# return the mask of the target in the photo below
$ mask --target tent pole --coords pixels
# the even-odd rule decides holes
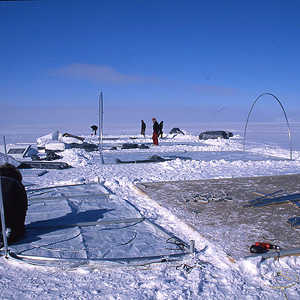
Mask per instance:
[[[248,114],[247,120],[245,126],[244,132],[243,147],[243,151],[245,151],[245,143],[247,127],[250,116],[253,108],[256,103],[261,97],[265,95],[269,95],[275,98],[279,104],[282,110],[287,124],[289,140],[290,142],[290,160],[292,160],[292,139],[290,127],[288,120],[288,118],[283,106],[279,99],[274,95],[270,93],[265,93],[263,94],[262,94],[256,99],[252,105]]]
[[[6,140],[4,135],[3,138],[4,144],[5,158],[5,163],[8,163],[7,149],[6,144]]]
[[[103,154],[102,150],[103,152],[103,95],[101,91],[99,99],[99,148],[100,154],[101,164],[104,164]]]
[[[3,197],[2,193],[2,189],[1,176],[0,177],[0,209],[1,217],[2,233],[4,245],[5,251],[5,257],[8,258],[8,245],[6,233],[5,217],[4,212]]]

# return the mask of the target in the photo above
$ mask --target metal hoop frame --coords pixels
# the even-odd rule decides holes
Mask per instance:
[[[256,99],[252,105],[250,110],[248,114],[247,120],[245,126],[244,134],[243,147],[243,151],[245,151],[245,146],[246,132],[249,119],[253,108],[256,103],[261,97],[265,95],[269,95],[275,98],[281,107],[286,120],[287,125],[288,129],[289,138],[290,144],[290,158],[292,161],[292,141],[291,132],[287,116],[283,106],[279,99],[274,95],[270,93],[266,93],[262,94]]]

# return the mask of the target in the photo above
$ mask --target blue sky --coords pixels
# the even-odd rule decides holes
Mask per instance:
[[[48,107],[49,114],[55,121],[55,111],[63,110],[67,119],[67,111],[72,112],[70,119],[85,116],[97,119],[97,105],[99,93],[103,92],[107,121],[149,120],[152,116],[169,121],[244,121],[252,103],[261,94],[267,92],[272,93],[278,97],[292,120],[296,120],[299,114],[300,30],[300,1],[236,1],[132,0],[114,1],[45,0],[41,1],[0,1],[1,54],[0,73],[0,104],[9,121],[12,115],[21,119],[22,114],[35,111],[41,107]],[[280,110],[272,98],[261,102],[255,111],[263,119],[273,118]],[[58,122],[64,117],[57,114]]]

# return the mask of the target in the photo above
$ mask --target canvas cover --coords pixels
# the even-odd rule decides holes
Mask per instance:
[[[73,260],[86,260],[117,261],[146,260],[158,257],[162,260],[173,255],[185,255],[190,253],[185,248],[178,244],[179,239],[173,236],[165,230],[155,225],[143,217],[135,206],[128,201],[112,194],[102,185],[97,183],[89,183],[27,190],[29,205],[26,220],[26,227],[27,233],[25,238],[10,247],[12,253],[20,258],[33,259],[51,259],[53,265],[53,259]]]
[[[214,139],[221,138],[228,139],[233,136],[231,132],[219,130],[217,131],[207,131],[203,132],[199,135],[199,139],[205,140],[210,139]]]

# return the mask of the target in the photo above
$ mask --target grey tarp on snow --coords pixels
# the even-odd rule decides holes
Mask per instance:
[[[66,163],[62,162],[44,161],[20,161],[20,165],[17,167],[20,169],[32,169],[30,168],[37,169],[62,169],[71,168],[69,167],[71,166]]]
[[[282,160],[282,158],[278,158],[273,156],[269,156],[261,154],[242,151],[195,151],[187,153],[183,152],[146,152],[131,152],[124,150],[120,151],[114,152],[104,154],[104,158],[105,164],[123,163],[143,163],[160,162],[160,159],[155,160],[155,156],[162,158],[161,162],[166,161],[177,159],[184,160],[191,160],[206,161],[217,160],[234,161],[239,160],[244,161],[262,161],[267,159],[270,160]],[[97,161],[97,159],[93,159],[95,160],[90,161]]]
[[[199,138],[200,139],[204,140],[211,139],[215,139],[219,138],[230,139],[228,138],[233,136],[232,132],[224,131],[218,130],[220,131],[207,131],[200,133]]]
[[[170,158],[163,158],[157,155],[154,155],[146,159],[142,160],[123,161],[117,158],[116,160],[115,158],[115,162],[118,163],[148,163],[159,162],[163,162],[173,160]]]
[[[174,128],[171,130],[170,130],[169,134],[180,134],[184,135],[184,131],[183,133],[179,128],[174,127],[176,128]]]
[[[174,237],[145,219],[131,203],[112,194],[100,184],[93,183],[79,185],[33,189],[27,191],[29,202],[28,213],[26,219],[26,225],[27,233],[25,238],[10,247],[14,253],[20,257],[40,257],[52,259],[75,260],[88,260],[117,261],[128,262],[134,260],[146,260],[150,258],[157,258],[161,261],[170,257],[184,255],[188,253],[186,245]]]

